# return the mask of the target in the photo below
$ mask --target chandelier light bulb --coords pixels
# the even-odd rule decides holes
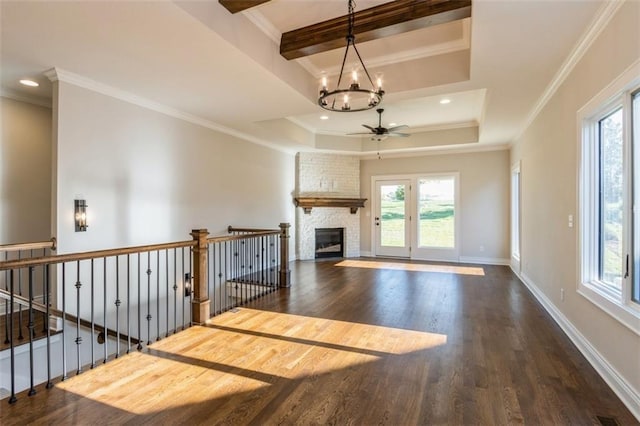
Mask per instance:
[[[327,79],[322,75],[322,85],[317,102],[319,106],[326,110],[340,112],[351,112],[367,110],[373,108],[381,103],[384,95],[381,78],[377,78],[377,87],[368,71],[357,49],[353,32],[355,20],[355,0],[348,0],[348,31],[346,37],[346,46],[335,89],[329,90],[327,86]],[[350,49],[352,49],[352,56],[356,57],[359,63],[352,68],[350,84],[348,82],[348,70],[345,74],[345,65],[349,56]],[[363,75],[358,76],[360,70]],[[342,96],[343,103],[339,102]],[[359,81],[362,76],[362,82]]]

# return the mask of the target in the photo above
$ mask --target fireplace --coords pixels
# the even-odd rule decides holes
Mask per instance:
[[[344,228],[315,228],[315,258],[327,258],[344,257]]]

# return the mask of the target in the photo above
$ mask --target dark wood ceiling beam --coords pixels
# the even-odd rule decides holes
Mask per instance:
[[[234,14],[270,1],[271,0],[219,0],[219,3],[224,7],[230,12]]]
[[[357,43],[386,37],[414,30],[467,18],[471,16],[471,0],[397,0],[367,9],[355,13],[354,33]],[[346,37],[348,30],[348,15],[340,17],[287,32],[282,34],[280,52],[283,57],[290,60],[323,52],[346,46]]]

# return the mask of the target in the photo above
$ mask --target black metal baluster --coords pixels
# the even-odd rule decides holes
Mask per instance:
[[[177,266],[177,248],[174,248],[174,254],[173,252],[174,262],[174,283],[173,287],[174,297],[174,321],[173,333],[174,335],[177,331],[177,290],[178,286],[177,285],[178,280],[177,273],[178,275]]]
[[[63,381],[68,378],[67,374],[66,353],[66,289],[66,263],[62,263],[62,328],[62,348],[63,370],[63,375],[61,380]]]
[[[218,275],[218,281],[219,303],[219,307],[218,314],[222,313],[224,308],[225,300],[223,296],[223,284],[224,272],[223,274],[224,268],[223,261],[224,243],[215,243],[218,247],[218,266],[219,270]],[[224,260],[226,263],[226,252],[224,255]]]
[[[96,366],[95,357],[94,336],[95,338],[95,320],[94,315],[95,311],[94,306],[95,302],[94,297],[94,290],[95,286],[94,279],[94,260],[92,257],[90,265],[91,273],[90,279],[91,299],[91,332],[90,336],[91,348],[91,370]]]
[[[29,347],[30,369],[30,389],[28,393],[29,396],[35,395],[36,391],[34,385],[34,362],[33,341],[35,325],[34,322],[33,299],[33,276],[34,268],[32,265],[28,270],[29,299],[29,321],[28,325],[29,335]]]
[[[127,254],[126,258],[127,268],[127,277],[126,281],[127,285],[127,312],[126,316],[127,332],[127,349],[126,354],[130,353],[131,347],[131,330],[130,325],[131,314],[130,309],[131,311],[131,305],[130,301],[131,297],[130,295],[131,291],[130,284],[130,254]]]
[[[105,256],[103,259],[103,322],[104,329],[103,333],[104,355],[103,363],[106,363],[108,360],[108,339],[107,308],[107,259]]]
[[[192,321],[193,317],[192,312],[192,307],[193,303],[192,303],[194,291],[193,287],[192,285],[191,292],[189,299],[189,324],[190,328],[192,325]],[[192,283],[194,282],[193,279],[193,268],[192,253],[192,249],[190,246],[189,251],[189,264],[190,274],[192,278]]]
[[[232,250],[233,242],[225,242],[225,254],[226,258],[225,263],[225,277],[224,286],[225,302],[224,311],[228,310],[230,300],[229,299],[228,289],[229,283],[233,279],[230,275],[232,270],[233,263],[233,259]]]
[[[215,273],[216,269],[215,260],[215,245],[208,242],[207,246],[208,262],[212,263],[211,264],[211,271],[208,275],[208,288],[209,286],[209,281],[211,284],[210,288],[211,302],[211,309],[210,311],[212,316],[215,315],[216,309],[216,302],[215,279]]]
[[[273,240],[272,245],[272,259],[271,259],[273,267],[273,278],[274,286],[279,287],[278,263],[277,261],[276,261],[279,250],[278,243],[279,245],[279,239],[278,237],[274,235],[272,239]]]
[[[22,329],[23,327],[22,310],[22,306],[20,303],[18,306],[18,311],[19,315],[18,318],[19,326],[18,333],[18,340],[23,340],[24,338]],[[18,268],[18,292],[19,296],[22,296],[22,270]],[[21,258],[21,251],[18,251],[18,260],[22,259]]]
[[[246,277],[245,276],[246,272],[245,263],[245,254],[246,246],[244,240],[238,240],[238,248],[240,255],[239,260],[240,260],[238,273],[239,275],[239,279],[238,283],[239,287],[239,301],[236,306],[241,306],[244,302],[245,292],[246,287],[245,284]]]
[[[48,320],[45,313],[44,312],[42,313],[43,317],[43,324],[42,333],[45,335],[49,327]],[[44,292],[46,280],[45,275],[46,277],[46,275],[45,271],[47,267],[45,265],[43,268],[43,282],[42,287]],[[43,303],[45,303],[45,300],[49,300],[46,294],[43,294]],[[45,257],[46,255],[46,248],[41,249],[43,250],[42,256]]]
[[[265,236],[261,236],[263,237],[260,237],[260,259],[258,263],[260,264],[260,281],[264,286],[265,282],[265,257],[264,259],[265,251]]]
[[[80,279],[80,261],[77,261],[77,280],[75,284],[77,297],[77,305],[76,328],[76,340],[75,338],[77,357],[77,375],[82,373],[82,368],[80,350],[80,346],[82,342],[82,338],[80,335],[80,318],[81,314],[80,309],[80,301],[81,297],[80,290],[82,286]]]
[[[211,249],[209,244],[207,244],[207,279],[208,277],[207,287],[209,287],[209,280],[212,275],[213,264],[212,262],[211,253]],[[210,303],[211,311],[215,313],[215,299],[211,297]]]
[[[120,327],[119,314],[119,310],[121,303],[119,296],[119,256],[115,256],[116,264],[116,299],[115,303],[116,309],[116,351],[115,358],[118,358],[120,353]],[[106,341],[106,335],[105,338]]]
[[[157,251],[157,265],[156,269],[157,273],[156,275],[157,281],[156,302],[157,332],[157,336],[156,341],[159,341],[161,339],[160,330],[160,259],[160,251]]]
[[[182,298],[182,330],[186,329],[185,328],[185,298],[186,298],[184,289],[186,288],[187,284],[187,280],[185,279],[183,283],[183,294],[181,300]],[[182,267],[181,269],[182,277],[185,277],[185,272],[184,251],[184,247],[182,247],[181,250],[181,261]]]
[[[147,345],[151,345],[151,338],[150,333],[151,321],[152,317],[150,313],[150,305],[151,301],[150,290],[150,286],[151,274],[152,272],[150,268],[150,262],[151,252],[148,252],[147,261],[147,272],[146,270],[147,276],[147,314],[146,318],[147,322],[147,334],[148,336]]]
[[[138,351],[142,350],[142,337],[141,333],[142,319],[141,291],[141,253],[137,253],[138,263],[138,267],[137,284],[138,290],[137,307],[138,317],[137,315],[138,331],[137,337],[138,341],[138,344],[136,348]]]
[[[10,343],[9,315],[13,316],[13,306],[9,310],[9,301],[5,299],[5,337],[4,344],[6,345]],[[6,269],[5,274],[5,287],[6,291],[10,291],[9,284],[9,279],[10,271]],[[5,252],[4,260],[8,262],[8,252]]]
[[[166,276],[166,312],[166,324],[165,337],[169,337],[169,262],[168,258],[169,254],[169,250],[165,248]]]
[[[51,336],[49,324],[50,312],[50,295],[49,266],[48,264],[44,266],[45,286],[45,296],[46,318],[45,320],[47,325],[46,330],[46,346],[47,368],[47,381],[46,388],[49,389],[54,386],[51,380],[51,351],[50,338]]]
[[[13,334],[13,321],[14,317],[13,313],[14,305],[14,282],[15,270],[10,270],[9,274],[10,278],[10,304],[9,327],[10,358],[11,390],[11,395],[9,401],[10,404],[14,404],[17,400],[15,392],[15,352]]]

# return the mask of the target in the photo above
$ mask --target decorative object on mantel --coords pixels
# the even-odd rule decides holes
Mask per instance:
[[[294,199],[296,207],[302,207],[305,214],[310,214],[312,207],[345,207],[350,208],[351,214],[355,214],[359,208],[364,207],[364,204],[367,199],[361,198],[344,198],[322,197],[298,197]]]
[[[375,107],[382,102],[384,92],[381,78],[377,78],[377,89],[369,73],[364,64],[355,44],[355,38],[353,31],[355,18],[354,7],[354,0],[348,0],[348,33],[346,37],[347,44],[335,90],[329,91],[327,87],[328,82],[326,76],[322,78],[322,87],[318,101],[318,105],[327,110],[339,112],[351,112],[368,110]],[[357,70],[353,70],[351,76],[352,77],[350,85],[341,89],[340,86],[343,77],[344,69],[350,47],[353,47],[364,73],[370,83],[371,89],[366,89],[361,87],[358,81],[358,74]]]

